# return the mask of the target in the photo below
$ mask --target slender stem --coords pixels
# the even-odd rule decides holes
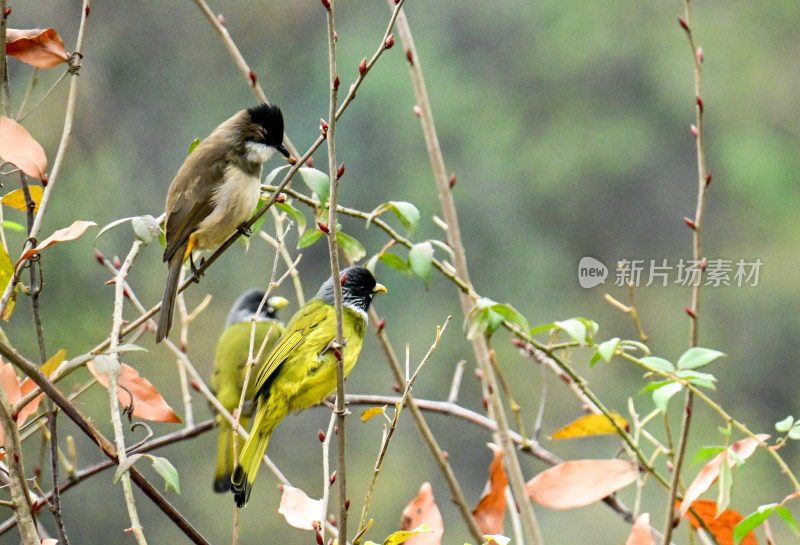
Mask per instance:
[[[473,538],[480,543],[483,535],[474,518],[470,507],[454,473],[437,440],[427,423],[413,395],[409,394],[406,400],[406,405],[424,441],[441,472],[450,491],[453,501],[458,508]],[[392,373],[397,384],[401,384],[405,382],[404,376],[400,364],[384,330],[378,327],[379,319],[374,308],[369,308],[369,317]]]
[[[214,420],[210,419],[196,425],[192,428],[180,430],[149,441],[130,453],[147,452],[158,448],[194,438],[201,434],[212,430],[214,426]],[[93,475],[116,465],[113,460],[106,460],[72,473],[68,480],[58,486],[58,492],[62,493],[76,486]],[[0,525],[0,535],[4,534],[16,525],[16,519],[12,517]],[[54,495],[55,490],[43,494],[42,501],[37,503],[36,509],[41,510]]]
[[[3,79],[2,84],[3,88],[0,93],[0,112],[4,115],[8,116],[10,111],[10,102],[7,98],[8,86],[8,81],[5,75],[7,73],[6,58],[5,51],[0,57],[0,75]],[[5,13],[6,11],[6,0],[0,0],[0,43],[6,44],[7,17]]]
[[[90,422],[55,386],[39,369],[36,365],[23,357],[12,347],[0,338],[0,355],[34,381],[39,387],[103,452],[109,458],[118,464],[118,457],[114,445],[93,426]],[[130,467],[129,472],[134,482],[157,507],[194,543],[200,545],[208,545],[208,541],[189,523],[181,513],[164,498],[161,494],[135,467]]]
[[[693,67],[696,123],[694,128],[696,145],[697,178],[697,198],[695,216],[693,222],[693,258],[696,264],[704,261],[701,237],[704,217],[705,199],[710,179],[707,172],[704,143],[704,124],[701,71],[702,67],[702,54],[696,46],[691,25],[691,0],[684,0],[684,17],[681,24],[685,31],[690,48]],[[669,541],[672,531],[672,521],[675,510],[675,499],[678,493],[678,487],[692,418],[694,397],[691,390],[687,390],[683,412],[681,428],[675,460],[669,500],[666,508],[665,537]],[[698,346],[699,336],[700,293],[703,279],[698,278],[693,287],[692,294],[690,318],[689,344],[692,348]],[[700,267],[702,274],[704,267]]]
[[[119,335],[123,320],[123,309],[125,294],[125,281],[131,266],[143,245],[142,240],[136,240],[117,274],[115,278],[115,300],[112,325],[110,350],[117,365],[115,369],[109,372],[109,384],[108,391],[110,410],[110,416],[113,427],[119,465],[124,464],[127,457],[124,434],[120,414],[118,395],[118,379],[121,372],[121,364],[117,348],[119,344]],[[146,541],[137,511],[129,473],[125,472],[121,479],[126,505],[131,523],[131,529],[137,542],[144,545]]]
[[[336,344],[339,348],[335,351],[337,363],[337,373],[336,404],[338,449],[337,454],[338,509],[337,526],[339,543],[347,543],[347,522],[349,501],[347,497],[346,458],[346,419],[344,362],[341,354],[346,350],[343,326],[342,283],[337,280],[340,275],[338,248],[336,237],[338,190],[340,176],[337,164],[335,140],[336,130],[336,117],[339,81],[336,60],[336,43],[337,39],[334,21],[334,10],[335,0],[330,0],[327,11],[328,50],[329,62],[329,100],[328,127],[325,133],[327,145],[330,188],[328,226],[328,242],[331,272],[333,279],[336,326]]]
[[[4,433],[3,445],[8,456],[8,466],[9,488],[15,517],[20,529],[20,536],[24,545],[38,545],[40,541],[34,520],[24,472],[22,451],[16,422],[12,415],[8,398],[4,389],[0,387],[0,420]]]
[[[59,177],[64,160],[66,149],[70,141],[77,97],[77,85],[83,46],[85,38],[85,32],[89,11],[89,0],[84,0],[82,7],[78,38],[70,64],[70,74],[72,75],[65,114],[64,126],[55,159],[48,179],[48,183],[43,192],[42,199],[27,241],[24,246],[21,255],[31,248],[35,247],[35,240],[39,233],[48,204]],[[22,270],[29,260],[21,260],[0,299],[0,316],[4,313],[9,302],[13,291],[16,287]]]
[[[354,545],[358,545],[360,541],[360,536],[368,529],[367,520],[367,515],[378,476],[390,441],[397,427],[400,415],[410,394],[414,383],[425,365],[429,360],[439,345],[440,340],[452,317],[448,316],[443,325],[437,327],[435,340],[411,377],[406,381],[402,396],[395,404],[395,412],[390,424],[388,432],[385,431],[373,471],[372,476],[365,499],[359,524],[357,537],[353,541]]]
[[[201,10],[206,18],[212,26],[220,35],[226,48],[233,58],[237,66],[240,70],[247,81],[253,93],[260,102],[269,102],[263,89],[258,81],[255,73],[249,66],[230,35],[220,16],[215,16],[207,4],[204,0],[194,0],[197,5]],[[298,151],[292,143],[288,136],[284,136],[284,143],[294,157],[298,155]]]
[[[456,209],[434,123],[432,112],[417,53],[405,13],[401,9],[396,21],[397,29],[405,48],[411,74],[412,84],[419,109],[422,128],[444,219],[448,227],[447,233],[449,246],[453,249],[455,269],[458,275],[465,283],[470,284],[467,267],[466,254],[462,241]],[[478,336],[472,342],[477,362],[484,376],[488,390],[490,416],[498,421],[498,442],[502,450],[511,488],[519,508],[526,539],[531,545],[538,545],[543,542],[532,504],[528,498],[521,466],[509,434],[508,424],[491,364],[488,347],[483,336]],[[460,291],[459,296],[463,313],[465,317],[471,314],[475,304],[468,295]],[[393,0],[388,0],[391,7]]]

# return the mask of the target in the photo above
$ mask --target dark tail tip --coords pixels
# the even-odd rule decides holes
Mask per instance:
[[[231,491],[231,475],[230,473],[214,478],[213,488],[214,492],[219,493],[226,493]]]
[[[235,501],[238,507],[241,508],[245,506],[248,502],[251,490],[251,486],[248,480],[247,475],[242,467],[242,466],[237,465],[230,480],[230,485],[229,489],[233,492]]]

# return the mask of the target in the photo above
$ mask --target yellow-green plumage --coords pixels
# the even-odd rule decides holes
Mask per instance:
[[[292,318],[256,376],[257,408],[251,433],[239,456],[239,461],[231,481],[237,504],[241,507],[246,503],[272,432],[280,421],[290,412],[299,411],[319,403],[336,389],[337,382],[336,371],[337,361],[334,352],[330,347],[336,336],[335,311],[329,297],[332,293],[332,283],[329,279],[314,299],[309,300]],[[348,280],[342,284],[345,303],[343,319],[344,346],[339,349],[343,360],[345,376],[351,371],[361,351],[366,325],[366,311],[374,294],[387,291],[382,285],[377,284],[369,271],[360,267],[352,267],[342,272]],[[348,293],[352,300],[348,306]],[[347,286],[352,281],[356,286]]]
[[[214,369],[210,382],[211,390],[228,412],[233,413],[239,406],[241,394],[246,373],[246,364],[250,356],[250,348],[251,332],[253,324],[250,319],[255,313],[254,309],[249,315],[242,315],[238,319],[243,320],[230,324],[221,335],[216,348]],[[274,320],[256,321],[253,343],[253,355],[257,355],[265,337],[270,335],[260,360],[253,366],[239,423],[245,429],[249,429],[250,418],[255,407],[255,388],[256,371],[265,360],[275,342],[283,331],[283,325]],[[238,454],[241,450],[243,439],[237,442],[239,448],[234,454],[234,436],[232,428],[226,419],[219,414],[216,419],[219,430],[217,461],[214,476],[214,489],[217,493],[230,491],[230,480]],[[270,313],[286,304],[286,300],[279,298],[271,298],[270,303],[276,307],[269,309]],[[250,297],[254,300],[260,299],[261,295],[255,293],[258,297]]]

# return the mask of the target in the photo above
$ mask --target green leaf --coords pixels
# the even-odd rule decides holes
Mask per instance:
[[[4,220],[2,223],[2,228],[17,232],[25,232],[26,228],[22,225],[16,222],[8,220]]]
[[[165,490],[170,488],[180,495],[180,485],[178,472],[168,459],[161,457],[147,454],[146,456],[150,458],[154,469],[165,481]]]
[[[345,254],[351,261],[356,262],[362,259],[366,254],[366,249],[360,242],[351,236],[341,231],[337,231],[336,236],[337,244],[341,247]]]
[[[717,500],[717,513],[718,515],[730,507],[731,494],[733,483],[733,472],[730,466],[726,463],[721,463],[718,481],[718,486],[719,488]]]
[[[692,347],[682,354],[677,363],[677,367],[680,369],[695,369],[707,365],[720,357],[725,356],[725,354],[715,350],[698,347]]]
[[[646,356],[650,356],[651,352],[649,348],[644,344],[640,342],[632,340],[623,340],[620,344],[624,346],[631,346],[636,348],[643,352]]]
[[[692,464],[695,464],[709,460],[718,454],[727,450],[723,447],[701,447],[698,451],[695,457],[692,461]]]
[[[299,237],[297,249],[301,249],[307,247],[313,244],[323,236],[324,234],[320,229],[316,228],[317,229],[307,230]]]
[[[318,197],[321,204],[325,204],[329,197],[330,191],[330,180],[327,174],[314,168],[308,167],[302,167],[297,170],[302,180]]]
[[[189,146],[187,155],[190,155],[200,143],[202,139],[198,138],[195,138],[190,144]]]
[[[676,377],[687,380],[693,385],[710,389],[716,389],[716,384],[715,386],[716,379],[713,375],[706,373],[699,372],[691,370],[680,370],[676,372]]]
[[[676,370],[673,364],[667,360],[659,357],[648,356],[640,359],[640,361],[648,367],[655,370],[660,371],[667,373],[672,373]]]
[[[784,419],[776,423],[775,424],[775,430],[781,433],[785,433],[789,431],[792,427],[794,423],[793,416],[789,415]]]
[[[122,218],[114,221],[101,228],[94,240],[97,241],[101,235],[113,228],[126,222],[134,219],[134,217],[125,217],[127,218]]]
[[[578,319],[570,319],[565,321],[559,321],[555,322],[555,326],[563,331],[574,341],[582,345],[586,344],[587,331],[585,323]]]
[[[455,254],[452,248],[446,243],[442,241],[435,239],[430,239],[430,242],[444,251],[448,254],[451,260],[455,260]]]
[[[787,508],[776,503],[772,503],[759,506],[756,511],[747,516],[734,528],[733,533],[734,544],[737,545],[744,539],[746,535],[764,522],[773,512],[777,512],[787,525],[791,529],[795,535],[800,535],[800,530],[796,519]]]
[[[389,267],[410,276],[412,272],[409,263],[395,254],[388,252],[384,252],[379,255],[379,260]]]
[[[291,205],[285,202],[281,203],[275,203],[275,206],[280,210],[286,213],[294,222],[297,226],[299,235],[302,235],[306,228],[307,223],[305,215]]]
[[[543,324],[530,329],[530,335],[533,336],[539,333],[550,331],[556,328],[556,323],[546,323],[548,324]]]
[[[476,338],[485,331],[486,331],[489,326],[489,309],[478,309],[476,308],[470,317],[469,324],[469,328],[467,329],[466,336],[468,340],[472,340]]]
[[[138,453],[140,454],[134,454],[127,456],[124,462],[118,465],[118,466],[113,479],[112,484],[116,484],[128,469],[134,465],[144,454]]]
[[[431,275],[434,250],[430,242],[426,241],[415,245],[409,250],[409,263],[413,272],[422,279],[427,289],[429,285]]]
[[[786,524],[792,531],[796,535],[800,535],[800,528],[796,519],[788,509],[782,505],[777,505],[775,509],[779,516],[783,519]]]
[[[408,531],[398,531],[391,534],[387,538],[383,543],[383,545],[399,545],[401,544],[411,537],[418,534],[432,532],[433,530],[424,524],[412,530]]]
[[[620,342],[620,338],[613,338],[606,341],[597,346],[597,354],[601,357],[607,362],[609,362],[615,353],[618,347]]]
[[[408,202],[400,201],[391,201],[384,205],[394,212],[405,228],[409,236],[413,235],[419,225],[420,219],[420,213],[416,206]]]
[[[135,236],[146,245],[159,237],[161,233],[160,225],[152,215],[142,215],[144,216],[133,217],[131,221]]]
[[[486,330],[488,335],[492,335],[503,323],[504,317],[493,309],[493,307],[486,311],[487,315],[488,324]]]
[[[530,327],[526,318],[513,307],[508,304],[495,303],[491,308],[492,311],[500,315],[501,317],[509,322],[518,326],[524,331],[528,331]]]
[[[800,439],[800,425],[794,425],[790,430],[788,434],[788,437],[793,440],[797,440]]]
[[[653,390],[652,397],[653,401],[656,407],[663,412],[667,412],[667,406],[670,398],[680,391],[683,388],[681,384],[677,382],[667,382],[654,391]]]

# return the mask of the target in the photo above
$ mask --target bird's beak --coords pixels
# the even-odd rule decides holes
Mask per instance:
[[[292,165],[296,164],[297,160],[293,157],[287,148],[282,144],[280,144],[277,148],[278,151],[285,157],[286,157],[290,165]]]
[[[379,283],[377,283],[375,287],[374,287],[372,291],[373,295],[375,295],[385,293],[389,290],[383,285]]]
[[[274,309],[278,310],[288,305],[289,301],[285,298],[278,296],[273,296],[268,299],[267,304]]]

